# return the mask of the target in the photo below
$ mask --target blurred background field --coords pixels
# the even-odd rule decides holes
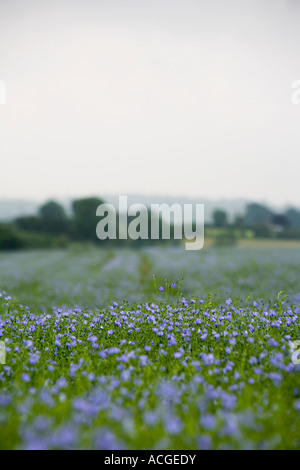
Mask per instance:
[[[160,219],[159,239],[152,239],[150,231],[151,224],[148,218],[148,239],[98,239],[95,230],[99,219],[96,215],[97,207],[104,202],[96,196],[74,200],[70,214],[56,201],[48,201],[40,207],[35,215],[28,215],[0,224],[0,289],[15,297],[32,308],[73,307],[93,308],[105,306],[109,302],[132,302],[153,301],[154,290],[153,279],[154,274],[160,286],[166,281],[179,283],[182,294],[188,297],[214,295],[222,302],[228,297],[240,297],[244,301],[248,298],[268,300],[275,298],[279,291],[284,291],[292,298],[300,292],[299,280],[300,266],[300,210],[289,209],[283,214],[276,214],[261,204],[249,203],[243,213],[230,218],[225,210],[216,207],[204,227],[204,249],[192,251],[185,250],[185,240],[174,238],[176,221],[170,219],[170,239],[164,239],[162,234],[164,219]]]
[[[95,308],[104,306],[111,302],[153,301],[155,297],[153,274],[157,279],[157,286],[164,285],[166,279],[172,282],[181,282],[180,291],[187,297],[195,296],[202,298],[214,294],[222,303],[226,298],[239,296],[244,300],[249,297],[254,300],[261,299],[265,301],[275,298],[279,291],[285,291],[292,300],[300,291],[300,243],[295,241],[265,240],[241,240],[237,246],[227,247],[215,247],[212,239],[206,239],[204,248],[199,251],[185,251],[183,246],[145,247],[135,250],[127,248],[100,248],[87,244],[74,244],[65,249],[2,252],[0,258],[0,281],[1,289],[31,308],[48,309],[53,306],[68,308],[78,306],[84,308]]]

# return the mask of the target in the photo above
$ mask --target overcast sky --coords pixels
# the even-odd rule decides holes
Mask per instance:
[[[292,83],[300,77],[300,0],[43,0],[0,0],[0,79],[6,83],[6,105],[0,105],[0,198],[46,199],[110,193],[127,195],[132,193],[215,198],[243,198],[274,203],[300,205],[300,106],[292,103]]]

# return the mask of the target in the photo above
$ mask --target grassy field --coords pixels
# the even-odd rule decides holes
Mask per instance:
[[[215,249],[209,246],[209,240],[206,249],[189,253],[182,248],[130,250],[126,249],[110,250],[103,250],[88,246],[75,246],[67,250],[28,251],[0,254],[0,282],[1,290],[16,297],[23,303],[31,308],[46,309],[50,306],[91,308],[105,306],[110,301],[150,301],[154,295],[153,274],[161,284],[167,279],[173,282],[181,281],[181,292],[186,296],[205,297],[209,294],[217,296],[223,302],[228,296],[245,298],[251,295],[255,298],[267,300],[276,296],[279,291],[284,291],[292,297],[300,292],[300,250],[295,243],[254,241],[245,242],[237,247]]]
[[[209,246],[198,252],[187,252],[182,249],[105,250],[75,246],[66,250],[1,253],[0,260],[0,353],[5,351],[0,365],[0,449],[80,449],[298,449],[300,445],[300,367],[292,357],[290,340],[300,340],[299,322],[300,304],[300,254],[298,246],[291,244],[267,246],[252,242],[237,247],[217,249]]]

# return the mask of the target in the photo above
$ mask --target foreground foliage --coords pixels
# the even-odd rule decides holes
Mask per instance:
[[[102,449],[247,449],[294,449],[300,447],[300,367],[291,361],[290,341],[299,339],[299,307],[292,304],[281,294],[272,302],[244,302],[228,299],[221,305],[209,297],[202,299],[180,297],[178,286],[168,284],[160,289],[161,296],[168,290],[165,299],[137,304],[113,303],[107,308],[87,310],[74,309],[64,310],[55,308],[47,311],[31,311],[3,292],[0,298],[0,339],[6,343],[6,364],[0,365],[0,448],[51,449],[93,448]],[[169,302],[169,292],[175,294]]]

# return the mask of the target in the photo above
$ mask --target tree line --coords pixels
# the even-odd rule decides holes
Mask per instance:
[[[150,232],[150,213],[148,210],[149,224],[149,236],[147,240],[138,239],[138,240],[123,239],[111,240],[108,238],[105,240],[99,240],[96,235],[96,226],[100,219],[96,215],[96,211],[98,206],[105,203],[102,199],[96,197],[80,198],[71,202],[71,215],[67,215],[64,207],[55,201],[48,201],[39,208],[37,215],[33,216],[24,216],[16,218],[11,224],[0,224],[0,249],[64,247],[71,242],[88,243],[92,243],[102,246],[127,246],[131,245],[137,247],[147,244],[175,243],[179,244],[182,241],[173,239],[174,231],[174,224],[171,224],[170,231],[170,240],[162,239],[162,233],[164,221],[159,216],[159,238],[151,241]],[[119,219],[117,216],[117,234],[119,229]],[[128,225],[134,217],[128,216]]]
[[[215,210],[213,214],[213,219],[212,226],[217,227],[234,227],[241,230],[241,234],[243,237],[245,230],[252,230],[254,237],[265,238],[289,238],[300,239],[300,210],[293,208],[289,208],[282,213],[275,212],[266,206],[258,203],[251,203],[246,206],[245,213],[236,215],[233,221],[230,224],[226,212],[220,209]]]
[[[33,216],[24,216],[18,217],[10,223],[0,223],[0,249],[7,249],[65,247],[72,242],[97,244],[101,246],[131,246],[135,248],[147,244],[180,244],[181,240],[174,239],[174,223],[170,228],[170,240],[162,239],[162,228],[164,221],[160,219],[160,235],[158,240],[151,240],[150,233],[147,240],[99,240],[96,235],[96,226],[99,219],[96,215],[96,209],[100,204],[104,204],[103,200],[97,197],[90,197],[73,200],[71,206],[71,215],[67,214],[63,206],[55,201],[48,201],[39,208],[37,215]],[[211,222],[205,225],[205,236],[214,236],[216,243],[234,243],[238,238],[242,238],[251,233],[252,237],[264,238],[300,239],[300,210],[291,207],[283,213],[275,213],[263,204],[251,203],[246,206],[245,214],[238,214],[230,221],[227,212],[221,209],[216,209],[213,213]],[[130,216],[127,221],[130,223]]]

